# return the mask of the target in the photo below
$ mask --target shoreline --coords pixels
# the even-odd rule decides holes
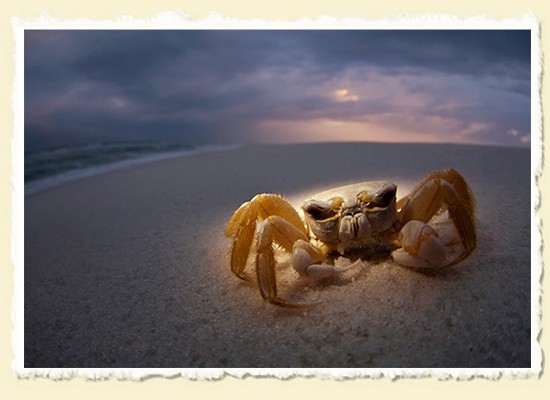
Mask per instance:
[[[236,150],[242,146],[239,145],[205,145],[189,149],[174,151],[162,152],[146,154],[136,157],[122,160],[75,169],[37,179],[24,184],[25,198],[49,189],[57,187],[83,179],[111,172],[144,164],[152,163],[173,158],[192,156],[198,154]]]

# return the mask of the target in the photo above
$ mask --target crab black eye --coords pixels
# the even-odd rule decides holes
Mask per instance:
[[[368,205],[369,208],[380,207],[384,208],[389,206],[395,198],[396,192],[396,186],[392,184],[393,185],[389,185],[379,192]]]
[[[318,200],[309,200],[304,203],[302,207],[305,212],[313,218],[317,220],[323,220],[331,217],[335,215],[334,211],[329,204],[323,202]]]

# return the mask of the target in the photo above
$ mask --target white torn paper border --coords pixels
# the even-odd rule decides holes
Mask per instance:
[[[288,21],[236,20],[215,13],[201,21],[194,21],[185,15],[167,12],[159,14],[146,20],[123,16],[113,21],[95,21],[88,19],[60,20],[48,15],[29,21],[14,18],[12,22],[15,44],[16,75],[14,85],[13,99],[15,130],[13,140],[13,180],[12,258],[14,266],[14,288],[12,318],[14,327],[12,337],[14,354],[13,371],[17,377],[26,379],[40,377],[61,380],[79,377],[91,380],[117,379],[138,380],[156,377],[183,377],[194,380],[218,380],[226,376],[242,378],[249,376],[264,376],[286,379],[298,376],[337,380],[359,378],[386,378],[393,379],[430,376],[443,380],[453,379],[462,380],[477,378],[498,379],[503,377],[524,378],[538,377],[542,372],[542,351],[538,338],[541,332],[542,260],[541,219],[538,213],[540,206],[540,196],[537,182],[542,170],[542,114],[541,95],[542,61],[539,23],[533,15],[498,21],[483,16],[464,19],[448,15],[407,16],[385,20],[341,19],[326,17]],[[206,368],[159,369],[152,368],[134,369],[58,368],[24,368],[24,185],[24,120],[23,77],[24,31],[30,29],[59,29],[69,29],[304,29],[527,29],[531,30],[531,75],[532,79],[531,106],[531,259],[531,368],[515,369],[506,368],[498,369],[491,368],[461,369],[386,368],[376,369],[308,368],[302,369],[286,368],[266,369],[250,368],[246,369],[232,368],[216,369]]]

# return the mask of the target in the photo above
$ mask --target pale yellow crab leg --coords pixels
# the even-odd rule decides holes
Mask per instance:
[[[400,218],[403,223],[413,220],[420,220],[426,222],[441,208],[442,200],[448,201],[450,206],[455,205],[459,206],[465,210],[473,218],[475,206],[472,192],[465,180],[455,169],[446,169],[432,172],[419,182],[413,190],[406,196],[397,202],[397,207],[400,211]],[[441,182],[444,181],[451,185],[453,193],[447,192],[444,199],[440,193]]]
[[[257,201],[259,217],[263,220],[272,215],[279,216],[292,225],[306,236],[308,234],[303,221],[298,213],[282,196],[274,194],[261,194],[254,197],[253,201]]]
[[[305,241],[308,239],[306,235],[289,222],[282,218],[277,216],[270,216],[260,224],[258,236],[258,249],[256,261],[257,276],[261,294],[264,299],[270,303],[276,305],[289,308],[303,308],[312,306],[316,304],[297,304],[291,303],[279,297],[277,293],[276,276],[275,270],[276,264],[273,251],[273,243],[275,242],[281,245],[287,251],[291,252],[295,242],[299,240]]]
[[[412,251],[413,246],[409,243],[417,242],[419,247],[422,243],[427,248],[431,248],[434,260],[438,259],[442,244],[437,239],[437,233],[431,228],[425,228],[414,221],[420,221],[425,224],[446,204],[449,214],[459,234],[464,250],[457,258],[448,262],[444,265],[433,265],[433,267],[453,265],[463,260],[475,249],[477,239],[475,221],[473,196],[469,187],[463,177],[454,169],[436,171],[426,177],[411,193],[400,211],[400,218],[404,225],[402,232],[409,245],[409,254],[416,256]],[[414,226],[406,226],[412,222],[414,222]]]
[[[256,227],[257,213],[257,203],[253,201],[246,202],[239,207],[232,217],[226,227],[225,235],[234,238],[230,252],[230,263],[232,272],[241,279],[248,280],[244,274],[244,271],[253,239]]]
[[[265,219],[272,215],[277,215],[284,219],[305,235],[307,235],[307,231],[298,213],[285,199],[278,195],[272,194],[260,194],[255,196],[252,200],[243,204],[237,209],[228,223],[225,230],[225,235],[234,239],[232,244],[230,254],[231,262],[231,269],[234,274],[242,279],[248,280],[244,273],[245,268],[256,229],[256,221]]]

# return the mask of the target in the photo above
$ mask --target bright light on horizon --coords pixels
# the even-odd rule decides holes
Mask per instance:
[[[405,131],[393,130],[389,126],[372,122],[337,120],[321,118],[313,120],[276,120],[262,121],[256,125],[255,134],[249,141],[260,143],[274,144],[310,143],[321,142],[378,142],[401,143],[446,143],[492,145],[491,141],[484,141],[471,137],[466,140],[465,135],[458,133],[453,135],[437,133],[437,131],[427,132]]]

